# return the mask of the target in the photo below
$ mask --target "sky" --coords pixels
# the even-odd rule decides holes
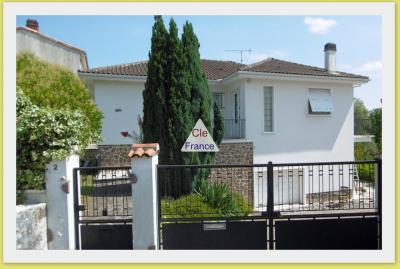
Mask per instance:
[[[228,60],[240,62],[240,53],[230,50],[243,50],[243,63],[247,64],[262,60],[269,57],[320,67],[324,67],[324,45],[329,41],[337,44],[337,70],[369,76],[371,81],[355,89],[354,93],[355,97],[362,99],[368,109],[381,107],[382,85],[382,59],[381,20],[380,16],[261,16],[209,16],[173,16],[179,28],[181,35],[183,24],[187,21],[191,22],[201,45],[200,50],[201,57],[205,59]],[[24,26],[27,18],[32,18],[38,20],[41,32],[45,34],[85,50],[88,56],[89,66],[94,67],[126,63],[143,60],[147,60],[150,47],[152,25],[154,21],[153,16],[31,16],[17,16],[17,26]],[[167,28],[171,16],[163,16]]]

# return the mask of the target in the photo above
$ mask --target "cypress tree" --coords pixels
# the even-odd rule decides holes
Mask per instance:
[[[149,53],[148,70],[147,79],[145,83],[145,88],[143,92],[143,142],[146,143],[156,142],[160,143],[160,147],[162,147],[163,139],[162,134],[163,112],[163,108],[165,105],[164,69],[167,61],[165,51],[167,39],[167,31],[161,16],[154,16],[155,22],[152,29],[151,50]]]
[[[183,49],[181,41],[178,36],[178,29],[174,20],[170,20],[166,51],[167,57],[167,64],[165,68],[165,76],[166,104],[164,107],[164,117],[166,146],[164,150],[169,151],[164,155],[162,157],[162,162],[166,164],[180,164],[184,163],[182,154],[180,150],[187,137],[188,132],[192,128],[190,118],[190,97],[187,79],[187,73],[185,67],[185,58],[183,54]]]
[[[214,124],[213,133],[213,138],[215,142],[219,145],[221,143],[224,133],[224,127],[223,116],[220,107],[216,104],[218,103],[214,102],[213,107],[213,120]]]
[[[211,107],[211,94],[208,85],[207,79],[203,71],[199,50],[200,46],[199,42],[193,30],[192,23],[186,22],[183,28],[182,42],[184,49],[186,61],[186,69],[188,73],[188,80],[190,91],[191,114],[193,122],[195,122],[200,118],[204,123],[208,130],[211,131],[211,119],[210,115]],[[209,153],[199,153],[197,154],[193,154],[191,159],[193,164],[197,164],[199,163],[204,164],[211,163],[213,159],[213,154]],[[216,132],[220,132],[221,125],[218,125]]]
[[[184,54],[186,61],[186,69],[190,93],[190,100],[191,108],[190,112],[192,121],[192,126],[200,117],[208,130],[211,131],[211,119],[210,115],[211,107],[211,94],[208,86],[208,82],[202,68],[202,64],[199,51],[200,45],[198,40],[193,30],[193,25],[187,21],[183,27],[182,42],[184,50]],[[190,163],[193,164],[208,164],[212,163],[215,154],[211,153],[186,153]],[[199,169],[192,172],[193,184],[194,188],[200,180],[207,178],[210,172],[208,169]],[[217,125],[215,131],[219,134],[221,125]]]

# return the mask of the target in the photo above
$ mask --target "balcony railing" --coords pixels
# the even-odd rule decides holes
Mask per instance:
[[[245,138],[245,119],[224,119],[224,139],[236,139]]]
[[[355,119],[354,122],[354,134],[357,135],[364,135],[371,134],[371,132],[372,124],[370,119]]]

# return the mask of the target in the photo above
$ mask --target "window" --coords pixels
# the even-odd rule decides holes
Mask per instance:
[[[213,104],[216,103],[222,111],[223,107],[223,93],[219,93],[213,92],[212,95],[212,106],[213,108]]]
[[[234,97],[234,106],[235,110],[234,113],[235,119],[235,123],[237,123],[238,119],[238,94],[235,94]]]
[[[273,87],[264,87],[264,132],[273,132],[274,130],[274,114],[273,116],[274,110],[274,92]]]
[[[333,110],[333,105],[330,90],[328,89],[309,89],[309,96],[308,101],[309,113],[312,114],[329,114],[334,111]]]

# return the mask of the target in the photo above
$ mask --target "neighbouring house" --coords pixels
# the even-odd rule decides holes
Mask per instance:
[[[86,52],[81,49],[46,35],[40,32],[39,23],[35,20],[29,18],[26,22],[26,27],[17,27],[16,32],[16,48],[17,54],[21,52],[30,52],[42,60],[63,66],[74,72],[81,70],[87,70],[89,67]]]
[[[365,76],[341,72],[336,69],[336,45],[328,42],[324,48],[325,64],[323,68],[306,65],[270,58],[248,65],[230,61],[202,60],[202,64],[214,101],[219,105],[224,114],[225,136],[215,160],[216,163],[266,163],[270,161],[277,163],[354,161],[354,131],[353,88],[368,82],[369,78]],[[104,138],[98,149],[102,165],[121,165],[130,163],[126,155],[133,140],[120,134],[124,132],[140,132],[136,117],[143,114],[143,101],[142,94],[147,73],[147,61],[131,63],[80,70],[78,74],[87,84],[96,103],[104,114],[102,134]],[[290,181],[290,176],[287,171],[281,177],[283,186],[287,186],[300,191],[280,198],[276,203],[298,202],[302,203],[313,187],[320,192],[324,192],[329,185],[329,191],[345,188],[351,189],[353,178],[332,188],[329,182],[323,183],[321,188],[321,182]],[[245,186],[236,186],[245,189],[247,193],[253,193],[256,202],[258,194],[265,195],[260,189],[267,183],[258,184],[256,172],[250,172]],[[295,176],[304,179],[309,171],[298,171],[294,173],[303,173],[303,177]],[[334,175],[334,182],[340,182],[340,175]],[[324,180],[331,180],[327,174]]]

